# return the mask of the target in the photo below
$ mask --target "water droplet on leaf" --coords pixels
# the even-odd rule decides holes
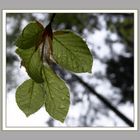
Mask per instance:
[[[52,95],[52,98],[54,98],[54,95]]]
[[[53,83],[53,81],[49,81],[49,84]]]
[[[69,97],[69,94],[65,95],[68,97]]]
[[[60,104],[60,108],[63,109],[66,107],[62,104],[61,106]]]
[[[63,89],[65,87],[62,85],[60,85],[60,89]]]
[[[60,56],[62,55],[58,54],[58,58],[60,58]]]

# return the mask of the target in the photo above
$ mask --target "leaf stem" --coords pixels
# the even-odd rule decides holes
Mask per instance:
[[[50,56],[52,53],[52,43],[51,45],[53,38],[53,34],[51,25],[53,21],[56,14],[57,13],[53,13],[50,20],[49,24],[47,25],[46,26],[43,33],[42,38],[43,36],[43,40],[42,43],[43,41],[41,53],[41,59],[43,63],[44,51],[45,42],[48,41],[48,45],[47,43],[48,47],[47,54],[48,54],[48,58],[50,58]],[[48,40],[50,37],[51,41]]]
[[[41,61],[43,62],[44,51],[45,41],[43,41],[41,53]]]

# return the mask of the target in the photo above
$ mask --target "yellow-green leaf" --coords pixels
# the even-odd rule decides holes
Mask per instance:
[[[45,97],[43,89],[40,84],[35,83],[32,79],[26,81],[18,87],[16,93],[16,100],[17,104],[21,110],[25,113],[27,117],[32,114],[39,110],[42,106],[44,103]]]
[[[39,22],[35,21],[36,22],[32,22],[27,25],[23,30],[21,34],[17,39],[16,42],[16,46],[22,49],[28,49],[35,46],[39,45],[39,44],[41,40],[44,29],[44,28]]]
[[[42,63],[39,49],[37,50],[35,50],[35,48],[26,49],[26,50],[18,48],[16,51],[17,54],[21,57],[23,65],[24,65],[26,69],[28,74],[32,79],[38,83],[39,83],[43,82],[42,73],[42,68],[43,64]]]
[[[47,95],[46,96],[45,106],[46,110],[53,118],[62,122],[64,122],[66,116],[68,112],[70,102],[69,95],[69,91],[66,85],[65,86],[65,82],[56,75],[51,69],[52,68],[46,67],[43,68],[44,85]]]
[[[54,32],[53,45],[53,56],[56,62],[64,68],[73,72],[79,73],[84,72],[91,72],[91,71],[93,60],[92,56],[87,46],[85,41],[78,35],[70,31],[64,30],[60,31],[58,31]]]

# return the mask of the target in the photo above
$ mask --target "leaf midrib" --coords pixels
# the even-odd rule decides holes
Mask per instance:
[[[48,80],[45,74],[45,71],[43,67],[44,76],[47,83],[50,96],[54,103],[54,107],[56,108],[56,105],[54,100],[52,96],[51,89],[50,89]]]
[[[76,61],[77,65],[78,63],[77,62],[82,60],[78,59],[80,58],[76,56],[78,55],[75,54],[69,49],[64,45],[66,44],[64,44],[59,40],[55,37],[53,38],[59,43],[72,54],[74,55],[74,57],[78,58],[74,60]]]
[[[31,92],[29,100],[28,111],[29,112],[30,112],[31,104],[32,97],[33,93],[34,82],[32,81],[31,80],[32,84],[31,89],[30,87],[28,92]]]

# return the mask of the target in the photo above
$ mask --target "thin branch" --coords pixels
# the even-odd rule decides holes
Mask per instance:
[[[127,124],[132,127],[134,127],[134,123],[124,115],[114,106],[104,97],[96,92],[93,88],[83,81],[82,79],[75,75],[73,75],[75,79],[88,89],[89,91],[97,97],[99,98],[97,99],[99,99],[109,108],[118,116]]]
[[[56,14],[57,13],[53,13],[50,19],[50,21],[48,25],[46,25],[45,29],[49,27],[47,26],[51,26],[52,23]]]
[[[42,41],[43,39],[42,43],[43,42],[42,46],[41,55],[41,59],[43,62],[44,52],[44,47],[47,40],[47,59],[49,63],[50,56],[52,53],[52,46],[53,34],[51,25],[53,21],[56,14],[54,13],[53,13],[50,20],[49,24],[47,24],[44,31],[42,37],[43,37]]]
[[[50,18],[50,23],[49,23],[50,25],[53,21],[56,14],[57,13],[53,13],[51,19]]]

